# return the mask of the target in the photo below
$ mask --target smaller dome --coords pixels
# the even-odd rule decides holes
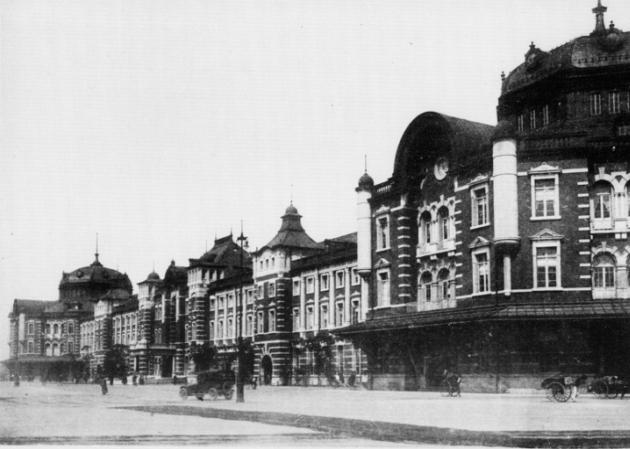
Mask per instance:
[[[374,186],[374,182],[371,176],[366,172],[359,178],[358,185],[358,189],[361,190],[371,190]]]
[[[299,214],[297,209],[292,203],[286,208],[285,213],[285,215],[297,215]]]
[[[153,271],[147,276],[147,280],[158,281],[160,280],[160,276],[154,271]]]

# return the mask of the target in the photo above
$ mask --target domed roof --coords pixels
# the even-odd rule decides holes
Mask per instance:
[[[374,181],[372,177],[366,172],[359,178],[358,185],[358,190],[371,190],[374,186]]]
[[[97,284],[100,286],[110,288],[121,288],[132,292],[131,283],[127,275],[110,268],[104,267],[100,262],[98,258],[98,253],[96,253],[94,262],[88,266],[82,267],[68,273],[63,273],[59,286],[60,290],[75,286],[87,286],[90,284]]]
[[[160,276],[154,271],[153,271],[147,276],[147,280],[158,281],[160,280]]]
[[[287,207],[285,211],[285,215],[299,215],[297,208],[294,206],[292,202],[291,202],[289,206]]]
[[[543,51],[531,43],[529,49],[525,54],[525,61],[514,69],[508,76],[503,79],[502,90],[502,95],[515,91],[544,79],[549,78],[561,72],[571,71],[576,72],[585,71],[605,67],[630,65],[630,33],[616,29],[612,21],[607,29],[604,25],[603,13],[607,10],[599,2],[597,7],[592,10],[596,15],[596,28],[590,35],[579,37],[560,46],[548,52]]]

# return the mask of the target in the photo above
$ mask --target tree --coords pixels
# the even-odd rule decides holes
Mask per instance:
[[[108,377],[117,377],[121,378],[127,375],[128,368],[127,365],[127,360],[128,350],[126,346],[117,344],[113,346],[110,350],[106,352],[105,356],[103,369],[104,371],[104,375]]]
[[[191,353],[191,357],[194,363],[196,372],[207,371],[210,367],[215,356],[215,352],[211,346],[206,342],[200,345],[192,341],[190,349]]]

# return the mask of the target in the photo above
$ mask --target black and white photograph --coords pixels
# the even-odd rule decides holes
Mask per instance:
[[[409,447],[630,447],[630,1],[617,0],[0,0],[0,446],[40,446]]]

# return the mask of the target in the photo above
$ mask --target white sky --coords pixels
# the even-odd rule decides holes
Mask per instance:
[[[57,300],[60,275],[93,261],[95,234],[99,232],[102,263],[128,273],[135,287],[155,267],[161,276],[172,258],[182,266],[211,246],[214,237],[238,231],[241,217],[252,248],[266,244],[276,233],[293,184],[293,197],[308,233],[317,240],[355,231],[355,185],[363,170],[363,155],[367,153],[369,173],[380,183],[391,175],[397,143],[410,120],[427,109],[494,125],[501,70],[508,72],[521,62],[531,40],[546,51],[593,29],[595,0],[260,1],[60,0],[52,1],[0,0],[0,360],[8,357],[8,315],[13,298]],[[621,0],[607,0],[607,21],[614,19],[618,28],[629,28],[630,4]]]

